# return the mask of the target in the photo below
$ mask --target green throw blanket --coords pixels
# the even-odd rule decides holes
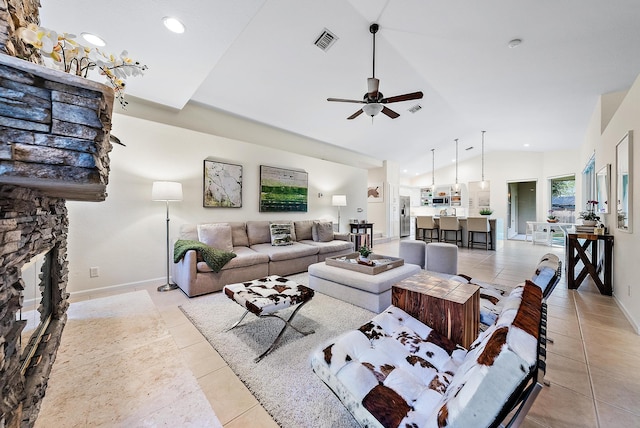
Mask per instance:
[[[174,262],[176,263],[180,261],[189,250],[195,250],[200,254],[207,265],[216,273],[220,271],[224,265],[229,262],[232,258],[236,257],[236,253],[229,252],[211,247],[199,241],[191,240],[177,240],[174,247]]]

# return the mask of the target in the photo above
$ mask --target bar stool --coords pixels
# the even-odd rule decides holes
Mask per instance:
[[[428,230],[430,233],[429,242],[433,242],[434,239],[433,234],[434,230],[436,233],[436,241],[439,241],[440,239],[439,229],[434,220],[432,216],[416,216],[416,234],[418,238],[426,242],[426,238],[425,233]],[[422,235],[420,238],[420,231],[422,231]]]
[[[487,251],[489,249],[489,245],[491,241],[491,232],[489,220],[487,217],[467,217],[468,243],[468,248],[472,248],[474,244],[484,244]],[[474,238],[476,233],[480,233],[485,235],[485,241],[475,241]]]
[[[461,246],[463,245],[462,236],[462,227],[457,217],[455,216],[441,216],[439,219],[439,228],[442,233],[440,235],[442,241],[447,242],[452,242],[456,244]],[[447,240],[447,232],[455,232],[455,240]]]

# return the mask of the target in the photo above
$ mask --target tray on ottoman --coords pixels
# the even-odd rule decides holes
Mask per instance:
[[[338,267],[371,275],[375,275],[403,265],[405,261],[401,258],[372,254],[368,258],[374,263],[373,267],[357,263],[358,252],[354,252],[347,255],[341,256],[328,257],[325,259],[325,263],[330,266]]]

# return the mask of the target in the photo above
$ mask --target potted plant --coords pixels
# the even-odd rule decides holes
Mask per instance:
[[[558,219],[556,215],[554,214],[554,210],[550,210],[548,211],[547,222],[551,223],[555,223],[558,222]]]
[[[579,212],[579,218],[583,220],[582,223],[586,226],[595,226],[600,219],[600,218],[595,212],[595,208],[599,202],[592,200],[586,202],[586,211]]]
[[[372,253],[371,249],[365,245],[363,245],[358,249],[359,255],[359,260],[366,263],[370,262],[369,257]]]
[[[484,207],[486,208],[482,208],[479,210],[479,214],[484,216],[488,216],[492,214],[493,212],[493,210],[489,207]]]

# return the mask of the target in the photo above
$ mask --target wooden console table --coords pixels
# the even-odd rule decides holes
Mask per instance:
[[[454,342],[468,348],[478,336],[479,330],[480,309],[479,287],[473,284],[463,283],[439,278],[431,275],[427,271],[422,271],[393,285],[391,299],[392,304],[450,339]]]
[[[349,224],[350,228],[350,232],[353,233],[359,233],[362,229],[365,233],[369,233],[369,238],[370,248],[373,248],[373,223],[351,223]],[[358,250],[358,248],[355,249]]]
[[[614,239],[613,235],[599,235],[584,233],[568,233],[567,238],[567,284],[569,289],[577,289],[588,275],[591,277],[602,295],[612,295],[612,258]],[[579,262],[583,262],[583,267],[576,277],[575,273],[576,267]],[[599,256],[598,243],[603,240],[604,250]],[[604,275],[602,280],[600,276],[601,272]]]

